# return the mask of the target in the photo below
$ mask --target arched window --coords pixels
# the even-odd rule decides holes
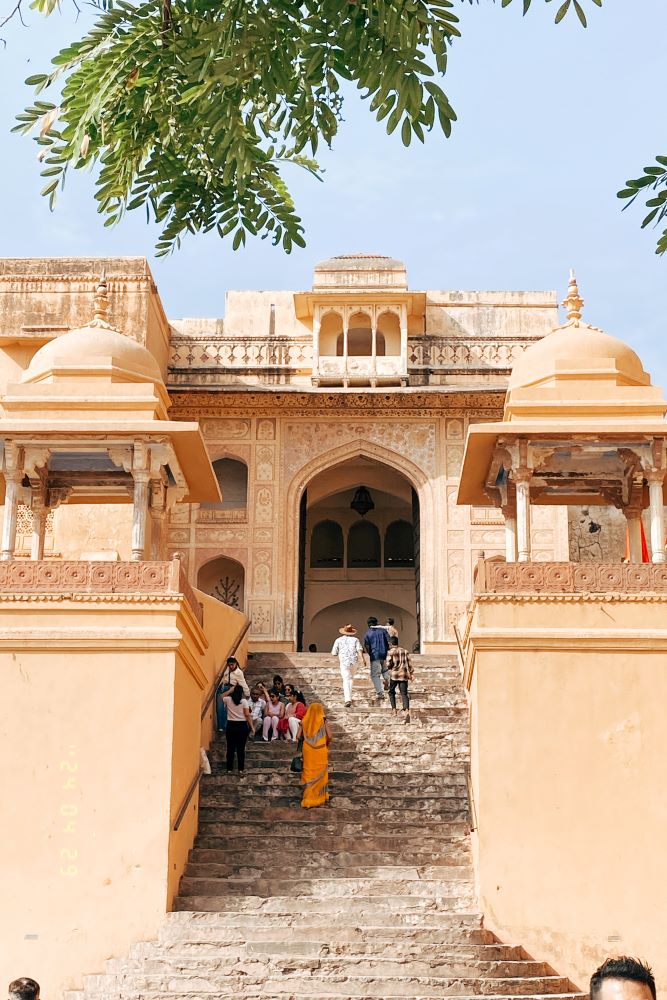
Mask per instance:
[[[398,520],[389,524],[385,532],[384,561],[385,567],[414,567],[414,534],[412,525],[408,521]]]
[[[222,503],[202,503],[201,507],[208,508],[214,507],[222,510],[232,509],[242,509],[247,507],[247,488],[248,472],[246,464],[238,459],[224,458],[214,462],[213,467],[222,495]]]
[[[312,531],[310,551],[310,567],[315,568],[342,567],[344,546],[342,528],[337,522],[330,520],[325,520],[316,524]]]
[[[348,550],[347,565],[351,568],[372,568],[381,566],[381,545],[379,529],[369,521],[360,520],[354,523],[350,528],[348,536]]]
[[[319,351],[321,356],[334,356],[337,352],[337,344],[339,338],[342,346],[342,336],[343,322],[342,317],[339,313],[333,312],[328,312],[322,317],[319,334]]]
[[[400,356],[401,351],[401,338],[399,317],[395,313],[389,312],[384,312],[378,318],[377,325],[378,355]],[[384,348],[380,351],[380,342],[381,340]]]
[[[350,317],[348,328],[348,357],[372,357],[372,334],[370,317],[364,313],[356,313]],[[376,339],[376,354],[382,357],[385,353],[385,336],[378,332]],[[336,353],[339,357],[343,355],[344,342],[342,332],[337,336]]]
[[[224,557],[219,557],[208,562],[199,570],[197,584],[198,589],[211,596],[223,603],[240,610],[244,609],[244,582],[245,574],[244,567],[235,560]]]

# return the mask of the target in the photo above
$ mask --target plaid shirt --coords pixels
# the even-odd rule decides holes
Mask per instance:
[[[387,656],[386,665],[390,671],[390,678],[395,681],[408,681],[413,679],[413,673],[408,653],[405,648],[398,646],[391,646]]]

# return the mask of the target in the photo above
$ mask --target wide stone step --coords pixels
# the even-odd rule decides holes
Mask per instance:
[[[200,820],[206,823],[224,821],[232,815],[235,822],[266,820],[288,820],[299,823],[316,821],[302,818],[302,814],[310,812],[301,808],[301,790],[297,790],[290,796],[283,796],[274,803],[244,803],[243,807],[232,801],[213,806],[209,805],[200,807]],[[383,807],[381,803],[374,805],[374,818],[378,824],[393,823],[417,824],[423,819],[431,824],[455,821],[465,821],[468,816],[467,801],[454,801],[450,806],[446,803],[420,803],[402,807],[397,803],[394,808]],[[343,796],[336,796],[331,788],[331,799],[328,809],[341,821],[354,822],[358,819],[361,803],[357,803]],[[299,818],[290,815],[295,812]]]
[[[310,826],[294,827],[282,823],[282,830],[275,830],[275,836],[271,836],[271,848],[277,854],[283,851],[295,851],[298,855],[303,853],[305,848],[308,852],[331,852],[339,849],[343,852],[355,852],[362,846],[373,851],[385,851],[387,856],[397,859],[404,857],[404,849],[394,833],[376,834],[360,839],[357,832],[344,833],[332,828],[324,830]],[[197,839],[198,846],[207,850],[242,850],[244,857],[249,857],[251,851],[261,851],[266,865],[267,838],[268,826],[265,830],[258,827],[251,828],[241,825],[237,831],[231,824],[214,824],[206,831],[202,830]],[[469,851],[468,826],[454,832],[444,829],[437,846],[438,850]],[[420,845],[415,851],[428,850]]]
[[[377,933],[340,940],[322,929],[320,938],[286,940],[274,932],[273,937],[255,938],[249,942],[238,930],[229,930],[227,939],[211,942],[181,940],[153,942],[139,942],[130,949],[129,960],[135,962],[156,958],[179,962],[184,961],[233,958],[239,955],[257,955],[319,957],[338,955],[360,958],[385,957],[395,960],[436,958],[441,961],[476,969],[495,963],[509,964],[527,961],[521,947],[496,944],[448,944],[441,940],[442,928],[431,928],[431,942],[427,938],[401,935],[401,940],[386,934],[382,941]]]
[[[364,894],[358,894],[352,899],[345,899],[345,915],[347,919],[366,919],[373,916],[382,916],[390,922],[398,911],[423,915],[431,911],[452,913],[469,911],[474,901],[472,892],[453,895],[400,895],[374,892],[372,883],[366,889]],[[227,891],[225,895],[178,895],[174,901],[174,910],[207,910],[215,912],[231,911],[237,913],[263,912],[288,916],[300,912],[304,904],[301,896],[279,897],[252,895],[232,895]],[[313,914],[339,914],[341,907],[340,896],[334,895],[324,897],[308,896],[308,913]]]
[[[473,893],[472,881],[469,876],[444,880],[439,877],[420,876],[415,869],[406,876],[365,878],[354,878],[342,876],[335,878],[318,877],[306,878],[300,874],[296,877],[287,879],[269,878],[255,879],[235,876],[215,877],[182,876],[179,895],[188,896],[246,894],[274,899],[281,896],[292,898],[304,896],[321,899],[344,897],[362,892],[372,897],[402,896],[414,900],[418,898],[459,900],[463,895],[470,899]]]
[[[330,866],[321,863],[311,867],[310,859],[307,864],[301,866],[298,873],[297,881],[321,878],[328,880],[360,880],[379,879],[385,882],[390,879],[396,879],[402,881],[470,881],[472,877],[472,865],[428,865],[413,867],[394,865],[386,862],[382,865],[370,866],[345,866],[341,864],[333,872]],[[213,878],[218,879],[248,879],[254,881],[261,880],[266,871],[265,865],[253,867],[242,861],[237,864],[218,864],[208,861],[199,863],[190,861],[186,866],[184,876],[189,879]],[[281,872],[283,876],[288,869],[281,855]],[[276,887],[276,895],[281,891]]]
[[[303,987],[299,983],[295,991],[293,982],[266,983],[258,986],[247,984],[242,979],[238,985],[231,981],[215,991],[219,997],[249,1000],[298,1000],[305,995],[311,1000],[338,1000],[342,997],[355,998],[383,998],[387,1000],[410,997],[414,1000],[437,1000],[441,997],[455,995],[461,1000],[471,1000],[480,994],[454,994],[414,981],[403,982],[393,981],[378,983],[340,984],[342,988],[338,989],[338,984],[310,982]],[[121,993],[115,990],[108,992],[102,990],[88,991],[88,995],[100,1000],[130,1000],[161,1000],[166,994],[172,997],[181,997],[185,1000],[201,1000],[210,998],[211,991],[150,990],[143,988],[124,986]],[[573,992],[550,995],[552,1000],[587,1000],[587,994]],[[517,993],[487,993],[496,1000],[511,1000]],[[80,1000],[81,993],[64,993],[64,1000]],[[544,994],[540,992],[532,995],[524,994],[524,1000],[541,1000]],[[352,991],[358,984],[359,992]]]
[[[345,954],[332,954],[324,947],[318,953],[288,943],[282,951],[247,945],[235,957],[230,951],[213,956],[181,956],[174,954],[163,956],[143,956],[134,960],[116,959],[106,963],[105,976],[129,975],[133,972],[139,975],[214,977],[234,973],[237,967],[242,966],[244,975],[269,978],[277,974],[307,972],[350,976],[371,975],[391,978],[403,975],[470,979],[549,978],[549,971],[545,963],[524,960],[510,961],[485,961],[475,958],[468,962],[461,959],[445,958],[434,950],[430,953],[372,956],[352,952]]]
[[[171,911],[160,931],[159,941],[185,941],[210,944],[229,940],[229,935],[242,935],[243,943],[251,938],[255,941],[276,937],[276,928],[291,927],[296,940],[327,940],[335,938],[336,942],[357,942],[365,940],[394,942],[398,935],[401,941],[426,941],[431,944],[435,934],[442,944],[479,945],[497,943],[491,932],[482,927],[480,914],[473,912],[452,914],[445,911],[430,910],[427,914],[398,911],[392,920],[386,922],[372,915],[361,922],[344,913],[326,916],[319,920],[308,911],[288,915],[263,912],[260,922],[252,911],[247,913],[216,911],[185,911]]]
[[[418,774],[390,772],[375,772],[371,778],[362,770],[347,770],[330,768],[329,775],[330,781],[335,782],[341,787],[352,785],[356,789],[362,789],[365,793],[402,795],[405,789],[409,794],[421,792],[425,796],[457,794],[466,794],[466,777],[458,769],[447,773],[422,771]],[[279,771],[272,774],[261,772],[246,775],[244,788],[252,792],[255,788],[270,789],[293,783],[294,774]],[[206,792],[210,788],[222,788],[228,794],[232,789],[225,775],[205,775],[202,779],[202,791]]]
[[[295,867],[307,872],[321,866],[333,876],[333,870],[363,870],[369,873],[399,864],[404,858],[404,853],[399,847],[394,857],[383,850],[373,851],[310,851],[306,854],[301,850],[287,847],[279,848],[281,871],[288,871]],[[190,852],[188,867],[201,866],[212,872],[218,867],[236,870],[254,869],[257,865],[262,871],[266,872],[266,853],[265,842],[263,838],[249,849],[245,842],[242,855],[230,856],[229,847],[220,849],[197,847]],[[436,853],[428,847],[410,847],[410,860],[418,866],[422,864],[441,869],[453,868],[464,870],[471,869],[471,852],[468,842],[463,840],[459,848],[449,845],[447,849]]]
[[[111,989],[117,989],[123,997],[148,995],[159,992],[169,995],[190,996],[232,995],[231,990],[247,999],[253,985],[262,989],[262,995],[291,996],[296,989],[299,994],[309,996],[327,993],[338,997],[434,996],[498,996],[563,995],[569,990],[569,982],[561,977],[533,977],[476,979],[467,977],[447,977],[412,975],[397,975],[385,980],[371,975],[347,975],[344,971],[314,974],[309,970],[276,970],[276,976],[266,979],[264,965],[254,970],[253,963],[239,963],[238,970],[234,967],[227,973],[204,976],[188,975],[94,976],[86,977],[86,989],[102,996]]]

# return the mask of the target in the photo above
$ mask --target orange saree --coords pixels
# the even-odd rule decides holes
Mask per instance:
[[[326,728],[326,720],[323,706],[319,703],[313,703],[307,710],[302,721],[303,749],[303,767],[301,775],[301,782],[303,789],[301,805],[306,809],[323,805],[329,800],[328,781],[328,738]]]

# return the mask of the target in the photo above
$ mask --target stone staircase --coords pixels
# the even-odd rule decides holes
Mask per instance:
[[[167,916],[158,941],[136,944],[127,958],[108,961],[105,975],[86,976],[83,993],[68,995],[74,1000],[208,1000],[211,996],[269,1000],[379,998],[491,997],[502,1000],[518,997],[580,1000],[569,981],[526,955],[518,944],[501,944],[483,926],[476,904],[470,849],[466,773],[468,758],[467,708],[458,672],[452,657],[414,656],[411,725],[404,725],[385,708],[372,705],[370,678],[358,675],[353,708],[344,709],[337,660],[318,654],[259,654],[250,660],[246,676],[269,683],[275,672],[302,688],[308,702],[319,699],[326,705],[334,736],[330,756],[330,804],[315,810],[301,810],[299,779],[288,771],[295,744],[249,742],[245,777],[224,773],[224,739],[211,746],[212,776],[202,779],[199,833],[172,913]]]

